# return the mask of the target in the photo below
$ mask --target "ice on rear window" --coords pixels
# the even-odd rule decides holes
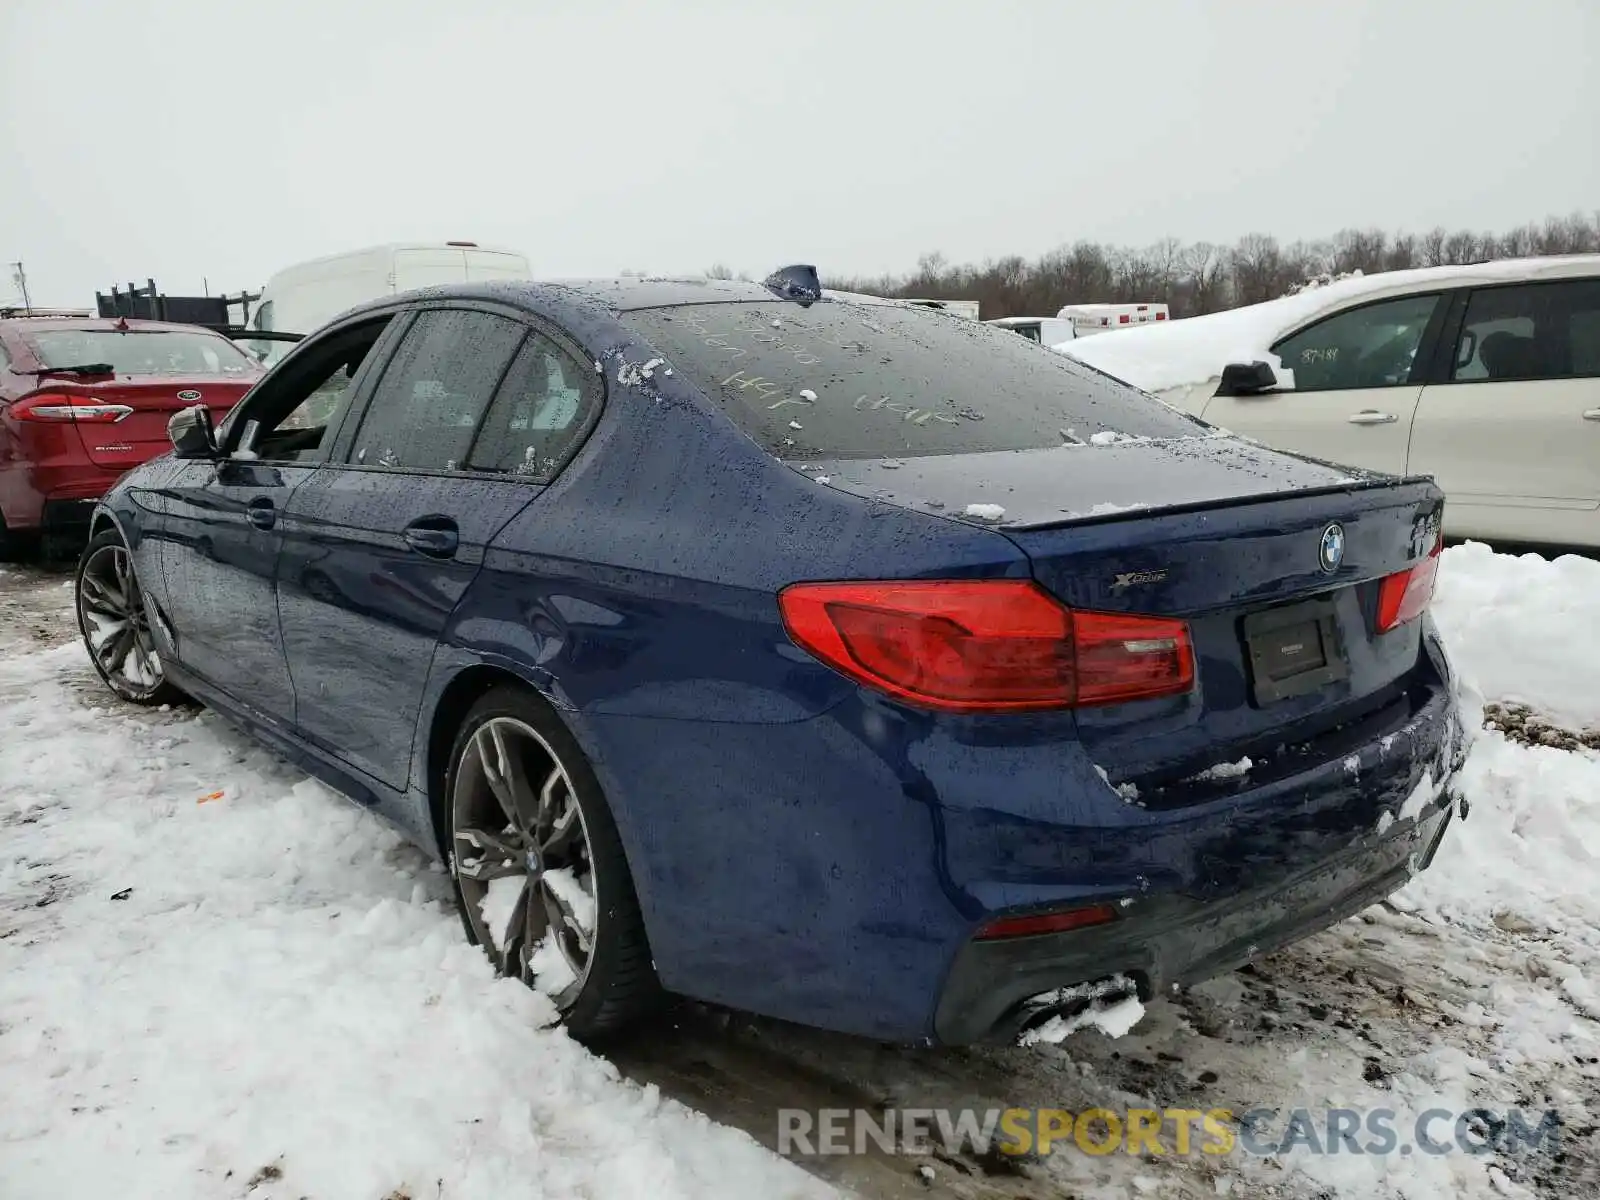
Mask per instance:
[[[828,301],[805,308],[776,301],[769,304],[694,304],[632,311],[621,318],[768,450],[782,458],[891,458],[1058,447],[1066,440],[1102,444],[1149,438],[1178,438],[1209,434],[1210,427],[1120,383],[1003,329],[924,309]]]
[[[257,372],[259,365],[229,339],[199,330],[172,330],[54,329],[35,332],[28,337],[43,367],[58,368],[92,364],[110,364],[115,374],[153,376],[211,375],[243,376]]]

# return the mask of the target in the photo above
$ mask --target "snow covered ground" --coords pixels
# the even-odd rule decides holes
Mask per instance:
[[[66,582],[24,577],[34,621],[17,621],[14,597],[1,625],[10,644],[0,662],[0,1158],[0,1195],[7,1200],[210,1197],[501,1200],[512,1197],[807,1197],[828,1189],[751,1141],[620,1075],[547,1024],[554,1012],[543,996],[493,975],[480,951],[466,944],[442,876],[383,826],[200,711],[143,712],[118,704],[101,686],[71,633]]]
[[[1457,661],[1492,705],[1466,771],[1471,818],[1454,829],[1434,867],[1389,904],[1232,975],[1152,1004],[1121,1039],[1087,1029],[1054,1046],[923,1052],[690,1009],[600,1060],[549,1027],[546,1000],[493,975],[463,938],[442,878],[392,833],[202,711],[141,712],[113,702],[78,649],[64,575],[0,567],[0,945],[0,1198],[208,1197],[452,1200],[468,1197],[777,1197],[829,1195],[830,1186],[771,1154],[777,1107],[978,1106],[1389,1107],[1402,1128],[1427,1108],[1559,1109],[1566,1124],[1559,1158],[1454,1155],[1090,1156],[1071,1149],[1024,1162],[958,1155],[807,1164],[866,1195],[1348,1198],[1575,1197],[1600,1195],[1600,754],[1572,735],[1600,722],[1600,562],[1507,557],[1472,544],[1445,552],[1436,613]]]

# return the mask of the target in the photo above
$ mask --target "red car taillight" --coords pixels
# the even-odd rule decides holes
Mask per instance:
[[[1016,580],[900,581],[799,584],[785,589],[778,599],[786,627],[796,643],[841,673],[915,706],[956,712],[1028,711],[1108,704],[1188,692],[1195,678],[1188,624],[1179,620],[1069,610],[1032,582]]]
[[[1376,632],[1380,634],[1389,632],[1420,617],[1428,608],[1435,586],[1443,544],[1442,533],[1427,558],[1410,568],[1387,576],[1381,581],[1377,609]]]
[[[63,394],[37,393],[16,402],[11,409],[13,419],[40,422],[72,422],[117,423],[134,410],[126,405],[105,403],[88,397]]]
[[[1117,919],[1117,910],[1110,905],[1100,904],[1080,908],[999,918],[984,924],[974,936],[974,940],[989,941],[1051,933],[1057,933],[1109,923]]]

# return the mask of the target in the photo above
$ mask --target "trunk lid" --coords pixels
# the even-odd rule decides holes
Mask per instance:
[[[1161,805],[1189,803],[1314,754],[1343,753],[1340,731],[1371,730],[1415,702],[1429,668],[1417,620],[1382,635],[1375,632],[1380,581],[1425,559],[1437,540],[1443,497],[1431,481],[1372,475],[1279,453],[1229,436],[995,454],[932,456],[900,463],[839,461],[822,466],[831,485],[927,512],[988,524],[1008,536],[1029,556],[1036,581],[1073,609],[1182,618],[1190,625],[1196,668],[1196,687],[1184,696],[1077,709],[1078,734],[1089,755],[1128,798]],[[1325,535],[1340,544],[1330,570],[1323,553]]]
[[[1394,478],[1286,454],[1227,434],[1170,439],[1130,440],[1103,445],[1065,445],[1039,450],[929,455],[903,459],[838,459],[807,462],[805,470],[827,477],[834,486],[910,508],[1013,530],[1129,515],[1141,511],[1169,511],[1280,496],[1309,489],[1390,486]]]
[[[166,425],[174,413],[200,403],[207,406],[218,423],[250,388],[255,379],[219,379],[214,376],[120,376],[104,382],[79,383],[66,376],[50,375],[40,379],[40,391],[107,404],[127,406],[132,411],[118,421],[75,421],[87,457],[98,467],[125,471],[171,449]]]

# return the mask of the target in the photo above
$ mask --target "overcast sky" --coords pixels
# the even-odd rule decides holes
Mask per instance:
[[[113,282],[154,276],[166,292],[255,288],[274,270],[304,258],[391,240],[471,239],[521,248],[543,276],[701,270],[717,262],[753,272],[805,260],[830,273],[901,271],[933,249],[957,260],[1042,251],[1082,238],[1142,245],[1163,236],[1228,241],[1257,230],[1291,241],[1354,226],[1503,228],[1600,204],[1600,0],[807,0],[786,4],[739,0],[415,0],[225,3],[220,0],[0,0],[0,261],[24,259],[35,304],[84,304]]]

